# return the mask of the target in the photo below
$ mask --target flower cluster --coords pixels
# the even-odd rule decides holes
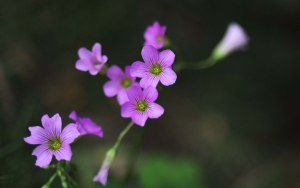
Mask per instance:
[[[158,22],[154,22],[153,25],[148,27],[144,33],[145,42],[141,52],[143,61],[136,61],[125,67],[124,72],[118,65],[113,65],[106,70],[104,68],[108,59],[106,55],[102,55],[101,50],[101,43],[95,43],[91,51],[84,47],[80,48],[78,52],[79,59],[75,65],[76,69],[81,71],[88,72],[92,75],[97,75],[101,70],[101,74],[106,71],[107,78],[111,79],[103,85],[104,96],[111,97],[117,96],[117,100],[120,106],[120,115],[124,118],[131,118],[131,121],[126,128],[122,131],[115,144],[107,153],[104,161],[98,173],[93,180],[101,183],[105,185],[107,181],[108,172],[116,154],[119,145],[122,138],[133,124],[141,126],[145,126],[147,119],[155,119],[161,117],[165,111],[163,107],[155,102],[157,100],[159,93],[156,87],[160,84],[164,86],[169,86],[174,84],[177,79],[177,75],[172,68],[175,58],[175,54],[169,48],[162,51],[157,51],[166,46],[166,26],[161,26]],[[39,145],[31,153],[37,157],[36,166],[43,167],[49,165],[54,155],[58,161],[63,160],[70,161],[72,156],[70,145],[77,137],[88,134],[92,134],[103,138],[103,129],[88,117],[81,117],[77,115],[76,111],[72,111],[68,116],[76,123],[69,123],[62,131],[62,124],[61,117],[57,114],[50,118],[47,114],[42,117],[42,127],[38,126],[28,127],[32,135],[23,139],[29,144]],[[211,57],[215,62],[225,57],[232,52],[245,47],[248,41],[248,37],[240,26],[233,22],[229,27],[224,38],[214,49]]]

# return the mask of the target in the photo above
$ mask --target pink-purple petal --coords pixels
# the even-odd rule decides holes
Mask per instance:
[[[91,66],[92,66],[92,62],[88,59],[80,59],[76,62],[75,66],[77,70],[84,71],[88,71]]]
[[[112,66],[108,69],[106,73],[108,77],[112,80],[114,80],[118,81],[122,79],[125,75],[124,73],[118,66],[114,65]]]
[[[39,126],[35,126],[33,127],[29,127],[30,133],[31,131],[31,136],[24,138],[24,141],[28,143],[29,144],[43,144],[47,143],[48,140],[47,135],[47,134],[43,128]]]
[[[137,112],[135,112],[132,116],[132,118],[131,116],[133,122],[138,125],[143,126],[144,126],[148,117],[147,113]]]
[[[146,63],[147,66],[149,66],[153,64],[154,63],[158,63],[159,58],[158,56],[158,52],[156,48],[150,45],[145,45],[147,46],[144,46],[141,53],[145,63]]]
[[[155,76],[148,73],[149,74],[144,75],[140,81],[140,84],[142,88],[147,88],[145,87],[151,86],[156,87],[160,79],[158,76]]]
[[[125,89],[121,89],[117,96],[118,103],[121,105],[125,104],[124,103],[129,101],[128,97],[127,96],[126,90]]]
[[[122,85],[121,87],[120,81],[116,81],[112,80],[107,82],[103,85],[104,94],[108,97],[112,97],[116,95],[120,92],[121,89],[122,91]]]
[[[76,112],[74,111],[72,111],[69,116],[69,117],[75,121],[78,126],[77,128],[81,136],[82,135],[89,134],[93,134],[100,137],[103,137],[103,132],[101,127],[99,126],[89,118],[87,117],[83,117],[77,116]]]
[[[131,76],[131,66],[126,66],[125,69],[125,76],[129,78],[133,81],[135,81],[136,77],[135,76]]]
[[[93,52],[94,57],[97,57],[95,58],[99,60],[100,58],[101,60],[101,45],[99,43],[95,43],[92,49],[92,54]]]
[[[86,117],[78,117],[78,131],[79,131],[81,135],[87,134],[91,134],[101,137],[103,137],[103,133],[102,128],[92,121],[90,118]]]
[[[107,167],[101,167],[100,171],[98,173],[93,179],[94,182],[98,182],[103,183],[101,184],[105,186],[107,182],[107,181],[109,166]]]
[[[121,108],[121,116],[125,118],[131,117],[133,113],[134,114],[136,111],[135,106],[134,104],[130,102],[127,102],[123,104]]]
[[[130,71],[131,76],[134,77],[140,77],[140,78],[142,77],[149,72],[149,71],[145,63],[138,61],[134,62],[131,66]]]
[[[160,80],[163,85],[168,86],[174,84],[176,82],[177,76],[175,72],[170,68],[166,68],[162,71],[164,72],[160,75]]]
[[[142,100],[143,94],[142,90],[140,86],[131,86],[127,88],[126,93],[127,91],[127,96],[129,100],[130,101],[134,103],[137,101],[139,101],[141,98]]]
[[[32,155],[35,155],[37,158],[35,165],[39,166],[40,167],[44,167],[50,164],[50,163],[52,159],[52,151],[49,150],[47,146],[48,145],[42,144],[44,145],[41,145],[37,147],[33,150]]]
[[[173,63],[175,59],[175,54],[170,50],[165,50],[159,53],[159,61],[163,68],[170,67]]]
[[[78,126],[77,124],[71,123],[67,125],[63,130],[60,136],[61,139],[63,144],[69,144],[73,142],[80,134],[77,128]]]
[[[99,59],[100,62],[104,64],[107,62],[108,58],[106,55],[104,55],[100,58],[102,59]]]
[[[59,150],[53,151],[54,156],[55,156],[58,161],[63,160],[65,160],[70,161],[72,156],[72,152],[70,147],[71,146],[67,144],[63,144],[61,148]]]
[[[79,49],[78,54],[81,60],[82,59],[92,59],[93,57],[92,58],[92,53],[87,49],[84,47],[83,47]]]
[[[60,118],[59,114],[55,114],[53,117],[49,118],[48,115],[44,115],[42,118],[42,124],[45,129],[45,130],[49,137],[57,137],[59,136],[61,132],[62,125],[61,116]]]
[[[164,112],[164,108],[158,104],[154,103],[151,103],[148,108],[147,113],[150,119],[151,118],[159,118]]]
[[[146,102],[151,103],[155,101],[158,97],[158,92],[156,88],[152,86],[148,86],[148,87],[144,89],[143,93],[145,101],[148,101]]]
[[[69,118],[75,121],[77,121],[77,115],[75,110],[74,110],[69,114]]]
[[[89,73],[94,76],[97,75],[100,70],[100,69],[102,66],[101,64],[100,68],[99,66],[97,70],[95,67],[96,66],[92,66],[89,70]]]

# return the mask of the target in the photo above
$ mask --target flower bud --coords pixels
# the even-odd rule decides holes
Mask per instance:
[[[107,180],[108,172],[110,168],[116,154],[117,148],[118,147],[112,147],[106,154],[106,156],[98,173],[94,178],[93,181],[96,182],[98,182],[97,181],[101,183],[105,186],[107,182]]]
[[[229,25],[225,35],[221,41],[215,48],[212,53],[212,54],[211,58],[215,60],[216,61],[220,60],[237,50],[240,50],[245,48],[248,42],[248,37],[242,27],[236,23],[230,23],[230,25]]]

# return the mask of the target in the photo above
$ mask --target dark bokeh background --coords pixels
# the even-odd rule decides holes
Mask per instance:
[[[40,118],[45,114],[53,115],[58,112],[63,118],[63,125],[69,124],[68,114],[75,109],[82,116],[89,116],[103,128],[105,136],[101,139],[94,136],[86,136],[72,146],[73,154],[72,160],[78,164],[78,171],[75,175],[80,187],[101,187],[100,183],[93,183],[92,179],[99,169],[105,153],[129,121],[120,117],[120,108],[114,98],[108,99],[103,94],[102,86],[108,79],[104,76],[93,76],[75,69],[75,63],[78,58],[77,51],[80,47],[91,48],[96,41],[103,45],[103,52],[109,59],[107,63],[124,67],[137,60],[142,60],[140,53],[144,41],[143,34],[145,28],[156,20],[167,27],[167,36],[181,49],[181,53],[186,61],[195,61],[207,58],[216,44],[220,41],[230,21],[236,21],[246,30],[251,40],[247,51],[235,53],[212,68],[199,71],[185,70],[181,72],[164,105],[165,113],[160,119],[148,121],[146,137],[136,164],[130,187],[154,187],[245,188],[281,188],[286,187],[293,188],[300,187],[300,90],[300,0],[267,0],[263,1],[243,0],[164,0],[120,1],[122,0],[76,1],[40,0],[7,1],[1,0],[0,5],[0,134],[0,187],[39,187],[48,180],[52,172],[41,169],[34,165],[36,158],[30,154],[35,147],[24,143],[23,138],[30,135],[28,127],[34,125],[41,125]],[[142,128],[136,126],[126,135],[110,173],[108,187],[116,187],[126,172],[133,143],[141,132]],[[59,181],[55,181],[53,187],[59,187]]]

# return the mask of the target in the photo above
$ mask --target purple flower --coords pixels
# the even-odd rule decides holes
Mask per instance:
[[[157,99],[158,95],[158,92],[156,88],[152,86],[148,86],[143,92],[140,86],[132,86],[127,89],[127,95],[129,99],[129,102],[124,103],[122,107],[121,108],[121,116],[126,118],[131,117],[132,121],[136,124],[141,126],[145,126],[144,125],[148,117],[151,118],[159,118],[164,112],[164,108],[159,105],[153,102]]]
[[[175,54],[170,50],[165,50],[159,53],[153,46],[147,45],[148,46],[144,46],[141,53],[145,63],[138,61],[134,62],[131,67],[131,75],[133,76],[142,78],[140,82],[141,87],[145,88],[150,85],[156,87],[159,81],[164,85],[167,86],[174,84],[177,78],[176,74],[172,69],[171,65],[173,64],[175,58]]]
[[[135,80],[136,78],[131,76],[130,71],[130,66],[126,66],[125,70],[125,74],[118,66],[112,65],[107,71],[107,75],[111,80],[105,83],[103,87],[105,95],[108,97],[112,97],[116,95],[117,95],[117,99],[119,104],[122,105],[126,102],[129,101],[126,92],[126,90],[129,86],[134,85],[138,85],[137,81],[136,83]]]
[[[50,164],[53,154],[57,160],[65,160],[70,161],[72,154],[72,152],[69,144],[73,142],[75,138],[77,138],[80,134],[77,129],[77,125],[72,123],[67,125],[61,132],[62,124],[61,117],[57,113],[50,119],[48,115],[44,115],[41,120],[44,128],[37,126],[29,127],[30,133],[31,131],[31,136],[24,138],[24,141],[29,144],[40,145],[34,149],[32,155],[35,155],[37,158],[36,165],[40,167],[44,167]]]
[[[89,134],[93,134],[99,136],[99,137],[103,137],[103,133],[102,128],[92,121],[90,118],[86,117],[81,117],[77,115],[76,111],[72,111],[69,116],[69,118],[75,121],[78,126],[77,128],[81,136],[82,135]]]
[[[236,23],[231,23],[228,27],[228,28],[225,35],[222,40],[216,47],[213,51],[212,55],[213,59],[218,60],[219,60],[225,57],[231,53],[235,51],[240,49],[244,49],[247,44],[248,44],[248,37],[242,27]]]
[[[155,21],[152,26],[148,26],[145,32],[144,33],[144,37],[146,41],[144,44],[145,45],[151,45],[157,49],[159,49],[163,47],[164,45],[165,37],[164,35],[166,30],[166,26],[160,26],[160,24],[156,21]]]
[[[89,71],[91,75],[96,75],[101,70],[103,66],[107,61],[108,59],[106,55],[101,56],[101,46],[99,43],[95,43],[92,49],[92,51],[90,51],[84,47],[80,48],[78,52],[78,54],[80,58],[76,63],[75,67],[79,70],[84,72]]]

